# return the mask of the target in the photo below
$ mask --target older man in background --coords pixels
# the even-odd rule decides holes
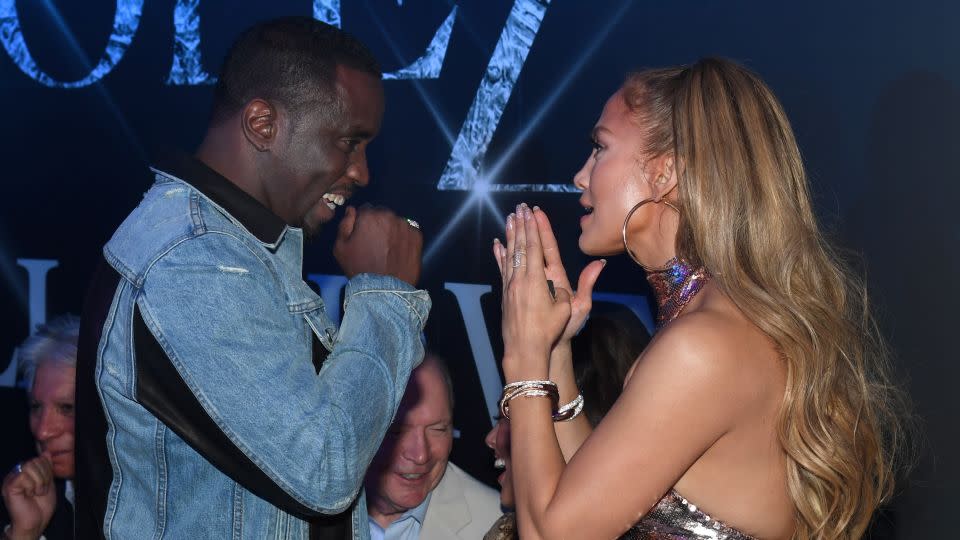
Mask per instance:
[[[370,531],[372,540],[402,540],[479,539],[501,513],[497,493],[448,461],[453,442],[453,394],[450,376],[442,358],[428,353],[423,362],[412,374],[394,421],[367,474],[366,484]]]

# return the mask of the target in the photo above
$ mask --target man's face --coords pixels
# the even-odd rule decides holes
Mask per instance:
[[[370,514],[382,527],[396,520],[404,512],[419,505],[439,483],[445,470],[452,445],[452,414],[446,386],[439,368],[428,358],[413,373],[393,423],[367,474],[366,481]]]
[[[384,109],[382,82],[372,75],[339,65],[337,71],[337,82],[341,103],[338,111],[333,113],[318,106],[298,115],[286,110],[286,127],[277,136],[277,144],[272,148],[270,164],[264,175],[269,207],[288,224],[303,228],[308,236],[315,234],[322,225],[334,217],[336,208],[349,198],[355,189],[369,185],[369,175],[366,157],[366,147],[379,131]]]
[[[48,456],[52,463],[54,475],[59,478],[71,479],[74,475],[74,438],[75,418],[74,414],[75,394],[75,368],[51,362],[41,362],[36,371],[29,397],[30,401],[29,425],[35,440],[38,454]]]

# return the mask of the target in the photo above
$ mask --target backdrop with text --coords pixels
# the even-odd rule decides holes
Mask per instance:
[[[457,397],[453,461],[493,485],[492,454],[482,445],[501,388],[498,277],[490,252],[492,238],[503,235],[503,218],[520,200],[542,206],[552,218],[569,271],[576,273],[589,260],[577,250],[579,207],[571,178],[589,152],[588,135],[604,103],[630,70],[693,62],[701,56],[725,56],[744,63],[767,81],[786,107],[806,160],[820,218],[838,242],[862,255],[874,299],[925,428],[921,462],[885,520],[886,534],[899,538],[946,537],[958,482],[955,381],[960,374],[951,334],[958,321],[960,214],[951,210],[960,193],[960,134],[960,4],[922,0],[908,5],[897,2],[694,2],[518,0],[277,0],[271,2],[212,0],[106,0],[95,2],[0,0],[0,97],[5,105],[3,151],[5,196],[0,201],[0,306],[6,326],[0,334],[0,388],[6,400],[17,392],[15,349],[41,322],[63,312],[78,313],[100,248],[152,182],[146,166],[156,152],[171,148],[193,151],[204,133],[217,67],[234,36],[254,22],[284,15],[311,15],[357,35],[372,48],[384,67],[387,108],[381,133],[368,150],[373,182],[353,202],[381,204],[420,221],[425,237],[424,285],[434,298],[427,340],[451,364]],[[625,313],[652,327],[647,287],[640,270],[625,257],[614,258],[596,285],[597,310]],[[305,271],[335,313],[345,281],[331,255],[333,225],[305,250]],[[4,410],[5,428],[27,438],[19,409]]]

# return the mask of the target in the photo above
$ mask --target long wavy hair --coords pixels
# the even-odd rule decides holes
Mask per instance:
[[[676,246],[678,255],[705,267],[713,274],[715,283],[756,326],[773,339],[786,366],[786,389],[777,425],[779,441],[787,457],[787,482],[798,520],[793,538],[859,539],[869,525],[874,510],[891,496],[904,438],[905,395],[891,382],[889,353],[871,314],[865,286],[821,233],[812,208],[806,173],[790,124],[778,100],[756,75],[727,59],[704,59],[691,66],[644,71],[628,75],[622,91],[634,121],[646,134],[640,156],[650,158],[673,153],[678,167],[678,192],[681,214]]]

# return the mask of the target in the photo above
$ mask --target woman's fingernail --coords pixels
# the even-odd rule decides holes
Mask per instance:
[[[538,206],[534,206],[533,209],[535,211],[539,211],[540,209],[540,207]]]
[[[604,267],[606,266],[607,262],[607,260],[605,259],[600,259],[601,262]]]
[[[514,219],[515,215],[512,213],[507,217],[507,221],[506,225],[507,229],[512,229],[514,224]]]
[[[528,207],[524,206],[523,213],[524,211],[524,218],[525,220],[529,220],[531,219],[533,215],[531,209]]]

